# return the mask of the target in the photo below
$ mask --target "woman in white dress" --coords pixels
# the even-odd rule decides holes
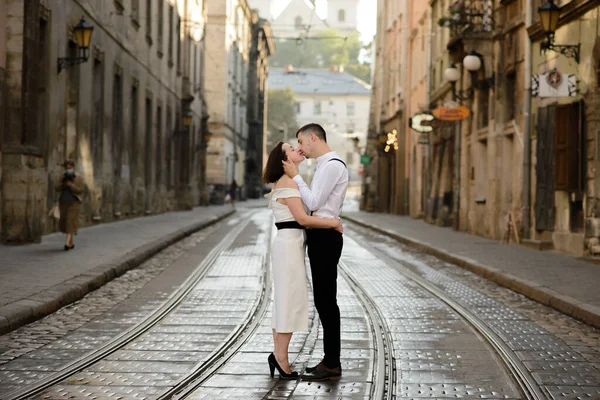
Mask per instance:
[[[339,220],[317,218],[307,215],[301,200],[297,185],[293,180],[284,174],[282,161],[287,159],[299,165],[304,159],[303,155],[287,143],[279,142],[270,153],[263,176],[264,183],[273,183],[274,187],[270,195],[269,207],[273,210],[278,231],[271,250],[274,291],[274,300],[272,314],[272,323],[274,343],[274,351],[268,356],[271,378],[277,368],[281,379],[298,379],[298,373],[291,371],[288,358],[288,348],[293,332],[308,330],[308,297],[305,258],[305,227],[319,229],[336,229],[342,233],[342,226]]]

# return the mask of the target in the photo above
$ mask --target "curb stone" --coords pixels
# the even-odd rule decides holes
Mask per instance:
[[[485,266],[474,260],[441,250],[428,243],[400,235],[392,231],[375,226],[357,218],[343,215],[342,218],[392,238],[404,244],[434,256],[442,260],[459,266],[498,284],[523,295],[537,302],[545,305],[595,328],[600,328],[600,308],[580,301],[569,296],[563,295],[534,282],[520,278],[492,267]]]
[[[101,287],[112,280],[137,267],[142,263],[167,247],[194,233],[218,222],[233,214],[236,210],[231,210],[222,214],[213,216],[207,220],[193,224],[175,231],[169,234],[138,247],[121,256],[116,260],[102,264],[74,277],[35,294],[27,298],[0,307],[0,335],[8,333],[20,327],[40,319],[55,312],[61,308],[82,298],[89,293]]]

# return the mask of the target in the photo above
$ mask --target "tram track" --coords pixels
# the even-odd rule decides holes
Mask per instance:
[[[339,269],[340,275],[344,278],[359,300],[368,317],[375,348],[375,354],[374,367],[372,370],[372,383],[370,397],[372,399],[381,399],[390,400],[395,398],[396,388],[396,377],[397,377],[392,336],[388,327],[384,316],[379,308],[360,283],[352,275],[347,265],[344,261],[340,260]]]
[[[136,325],[116,336],[96,349],[65,365],[59,370],[32,385],[3,395],[3,399],[10,400],[30,399],[43,393],[53,387],[83,371],[121,349],[141,338],[153,328],[158,325],[170,315],[182,304],[194,289],[206,276],[216,262],[227,250],[248,226],[252,219],[242,218],[240,222],[213,248],[194,271],[163,303]],[[243,342],[242,338],[252,330],[265,312],[270,296],[270,279],[264,271],[264,258],[260,265],[263,271],[260,294],[249,308],[244,318],[217,348],[213,350],[209,357],[195,366],[190,374],[179,380],[172,389],[165,393],[160,398],[170,398],[199,377],[208,377],[213,370],[218,369],[218,364],[229,354],[235,353],[236,343]]]
[[[391,267],[399,273],[412,281],[444,303],[472,327],[476,334],[489,344],[502,362],[513,381],[521,393],[523,399],[534,400],[539,400],[548,398],[528,369],[506,342],[487,323],[474,312],[441,289],[389,256],[377,249],[366,241],[361,241],[360,246]]]

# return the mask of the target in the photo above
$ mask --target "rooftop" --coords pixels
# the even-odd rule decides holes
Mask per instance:
[[[345,72],[329,69],[305,68],[294,69],[288,67],[286,68],[273,68],[269,69],[268,83],[268,89],[284,89],[288,87],[296,94],[353,95],[371,95],[371,86],[363,81]]]

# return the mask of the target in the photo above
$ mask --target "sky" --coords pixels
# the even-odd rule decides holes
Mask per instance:
[[[360,0],[358,12],[358,29],[361,34],[361,40],[364,42],[370,42],[376,31],[376,7],[372,5],[377,3],[373,0]],[[291,0],[277,0],[272,9],[274,16],[277,16],[288,5]],[[317,0],[317,14],[322,18],[326,17],[327,9],[327,0]]]

